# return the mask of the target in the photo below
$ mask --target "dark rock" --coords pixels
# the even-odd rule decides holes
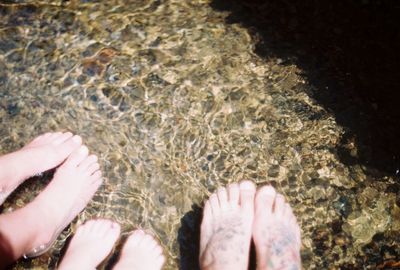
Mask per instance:
[[[333,207],[336,211],[339,214],[345,218],[347,218],[352,211],[352,208],[348,198],[343,196],[341,196],[337,201],[333,202]]]
[[[82,71],[89,76],[101,75],[104,70],[104,66],[97,62],[98,61],[90,60],[86,60],[83,64],[83,69]]]
[[[83,84],[87,82],[88,81],[88,77],[86,75],[82,74],[77,78],[78,83]]]
[[[272,165],[268,170],[268,176],[271,177],[275,177],[279,176],[279,173],[280,169],[279,165]]]
[[[10,104],[8,105],[7,106],[7,111],[9,115],[13,117],[17,115],[20,111],[20,109],[17,104]]]

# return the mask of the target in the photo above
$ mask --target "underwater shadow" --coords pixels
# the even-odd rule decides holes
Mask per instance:
[[[200,249],[199,251],[200,243],[200,227],[201,225],[203,208],[202,208],[197,205],[192,205],[192,210],[186,213],[181,219],[181,225],[178,231],[178,241],[180,253],[179,266],[179,270],[200,270],[199,259]]]
[[[397,66],[400,62],[400,1],[348,0],[343,1],[313,0],[298,1],[292,0],[234,0],[230,1],[212,0],[211,7],[219,11],[230,11],[226,21],[230,23],[239,23],[248,29],[256,41],[255,53],[266,59],[278,59],[284,64],[295,64],[303,71],[303,75],[311,86],[304,91],[328,111],[334,115],[338,124],[344,127],[345,133],[337,150],[338,155],[343,163],[348,165],[357,164],[367,165],[372,171],[393,174],[398,170],[400,163],[400,109],[398,104],[400,95],[400,70]]]

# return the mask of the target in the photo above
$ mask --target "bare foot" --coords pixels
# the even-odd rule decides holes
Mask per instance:
[[[73,269],[92,270],[96,268],[106,257],[111,251],[120,234],[120,227],[117,223],[104,219],[99,219],[97,220],[92,220],[88,221],[83,225],[78,228],[68,247],[65,255],[58,269],[59,270],[69,270]]]
[[[255,213],[253,231],[253,238],[255,243],[257,260],[257,269],[265,269],[272,270],[279,269],[283,270],[287,269],[294,270],[301,269],[300,248],[301,244],[300,229],[292,210],[292,209],[281,194],[276,193],[275,189],[271,186],[264,186],[257,192],[255,202]]]
[[[0,157],[0,203],[1,205],[12,192],[12,191],[26,179],[39,173],[46,171],[55,167],[61,163],[76,149],[80,146],[82,141],[80,137],[68,132],[64,133],[60,132],[55,133],[47,133],[38,137],[18,151],[10,153]]]
[[[102,182],[101,175],[97,161],[97,157],[94,155],[88,156],[88,150],[86,146],[81,146],[71,154],[63,164],[57,170],[52,181],[48,185],[29,206],[38,216],[37,224],[31,224],[28,226],[38,226],[38,232],[29,249],[26,250],[26,257],[32,257],[40,255],[48,249],[61,231],[81,212],[90,200]]]
[[[127,269],[144,270],[160,270],[164,264],[165,258],[162,254],[162,248],[153,237],[145,233],[141,230],[135,230],[129,237],[122,250],[120,259],[116,265],[112,270],[123,270]]]
[[[247,269],[252,230],[254,207],[255,185],[249,181],[244,181],[239,184],[231,184],[226,188],[220,188],[215,194],[211,195],[204,208],[203,220],[201,227],[200,254],[200,265],[201,269],[213,269],[224,270]]]

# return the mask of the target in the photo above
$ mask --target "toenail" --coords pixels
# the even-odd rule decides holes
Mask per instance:
[[[74,136],[72,139],[74,142],[79,143],[81,140],[82,139],[78,136]]]
[[[240,183],[240,188],[243,190],[248,190],[250,191],[255,190],[255,186],[253,182],[248,181],[244,181]]]
[[[88,152],[88,148],[85,146],[84,146],[79,149],[79,153],[83,154]]]
[[[271,195],[276,193],[274,188],[271,186],[265,186],[264,188],[263,186],[263,191],[266,193],[271,194]]]

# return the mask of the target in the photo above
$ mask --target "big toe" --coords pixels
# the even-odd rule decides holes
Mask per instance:
[[[268,185],[260,188],[257,192],[255,200],[255,209],[256,213],[260,211],[265,213],[267,214],[271,214],[273,210],[274,203],[276,195],[276,191],[275,190],[272,186]]]
[[[163,256],[161,247],[153,237],[147,234],[141,230],[135,230],[129,237],[122,250],[121,257],[119,261],[114,269],[124,269],[155,270],[161,269],[165,261],[165,257]]]
[[[254,183],[250,181],[243,181],[239,184],[240,194],[240,203],[242,210],[248,213],[253,213],[254,209],[254,200],[256,189],[256,187]]]
[[[73,137],[73,134],[70,132],[64,132],[66,133],[61,133],[56,137],[54,138],[52,142],[54,145],[58,145],[63,143],[67,141],[69,139]]]
[[[279,194],[277,194],[275,200],[274,209],[274,213],[277,215],[281,217],[284,216],[285,210],[285,199],[283,195]]]

